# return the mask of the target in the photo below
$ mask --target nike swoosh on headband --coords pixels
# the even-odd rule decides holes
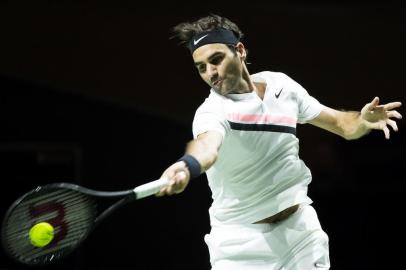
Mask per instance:
[[[194,45],[196,45],[203,39],[207,36],[209,35],[207,34],[203,36],[198,39],[193,41]]]

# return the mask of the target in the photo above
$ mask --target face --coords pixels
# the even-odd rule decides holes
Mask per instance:
[[[243,65],[245,57],[245,49],[241,43],[237,44],[236,51],[232,51],[226,44],[215,43],[217,44],[208,44],[198,48],[194,51],[192,56],[196,67],[202,79],[218,93],[224,95],[234,93],[238,93],[245,90],[247,88],[243,78]]]

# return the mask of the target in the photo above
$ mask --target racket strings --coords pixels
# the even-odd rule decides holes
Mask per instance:
[[[93,198],[71,189],[43,189],[33,192],[25,197],[11,213],[6,224],[3,241],[10,251],[11,255],[21,262],[33,264],[52,260],[68,252],[81,241],[91,228],[97,212],[96,207],[96,203]],[[29,238],[29,229],[38,222],[49,222],[54,228],[54,238],[49,245],[39,248],[32,245]]]

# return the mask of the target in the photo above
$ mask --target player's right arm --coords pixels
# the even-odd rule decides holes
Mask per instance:
[[[202,173],[209,169],[215,162],[224,136],[219,131],[208,131],[197,136],[197,138],[189,142],[187,145],[185,154],[194,157],[200,165],[201,169],[200,173]],[[190,171],[187,165],[184,161],[177,161],[165,170],[161,177],[169,179],[171,181],[169,185],[161,190],[156,196],[170,195],[182,192],[186,187],[190,180]]]

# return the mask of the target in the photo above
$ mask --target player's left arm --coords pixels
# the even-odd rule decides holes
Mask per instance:
[[[397,122],[392,118],[401,119],[402,115],[394,109],[398,108],[402,105],[401,102],[391,102],[383,105],[379,105],[379,98],[375,97],[372,101],[364,106],[360,112],[344,111],[340,111],[326,107],[322,111],[317,117],[307,122],[311,124],[336,134],[348,140],[357,139],[365,135],[374,129],[383,131],[386,139],[390,139],[390,131],[388,127],[389,125],[394,131],[398,131]]]

